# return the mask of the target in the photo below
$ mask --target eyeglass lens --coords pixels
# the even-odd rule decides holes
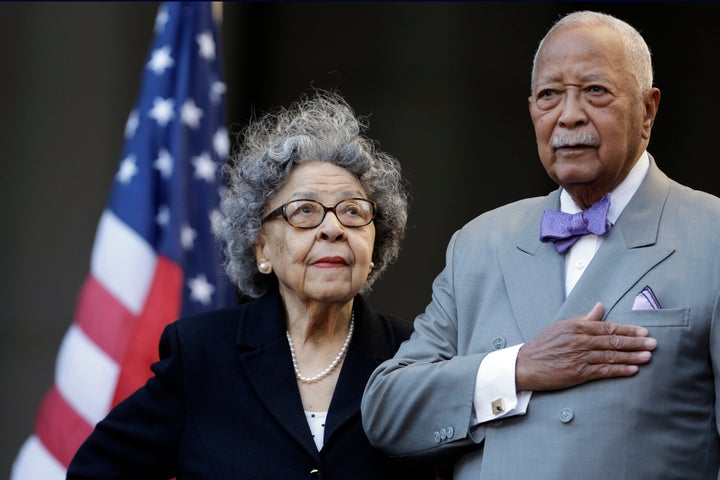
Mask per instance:
[[[334,211],[334,212],[341,224],[351,227],[357,227],[367,225],[373,220],[374,214],[374,209],[372,204],[368,200],[360,199],[347,199],[340,202],[333,207],[329,208],[318,202],[310,200],[299,200],[287,203],[285,209],[285,214],[289,223],[294,226],[304,228],[311,228],[320,225],[324,219],[326,210]]]

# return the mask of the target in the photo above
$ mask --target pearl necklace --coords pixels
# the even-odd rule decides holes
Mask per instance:
[[[346,353],[351,340],[354,328],[354,310],[351,315],[351,320],[347,337],[341,349],[329,366],[325,368],[322,372],[312,377],[305,377],[300,373],[295,352],[289,331],[286,330],[286,334],[289,345],[295,375],[297,379],[304,383],[314,383],[328,376],[335,370]]]

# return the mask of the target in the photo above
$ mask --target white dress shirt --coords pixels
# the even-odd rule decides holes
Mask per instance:
[[[525,414],[532,392],[516,392],[515,383],[515,368],[518,352],[522,344],[518,344],[507,348],[488,353],[480,364],[476,377],[474,400],[475,417],[470,424],[482,423],[508,416]],[[565,256],[565,292],[567,297],[584,272],[605,238],[593,234],[589,234],[580,238],[568,251]],[[641,184],[650,167],[649,156],[644,152],[623,181],[610,193],[611,201],[608,213],[608,220],[614,224]],[[567,192],[562,190],[560,196],[560,211],[572,214],[582,211]]]

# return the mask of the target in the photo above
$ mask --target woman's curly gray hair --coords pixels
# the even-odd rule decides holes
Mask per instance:
[[[239,145],[224,168],[227,184],[221,203],[222,217],[216,233],[226,249],[226,271],[241,293],[250,297],[257,297],[277,287],[277,280],[274,274],[259,274],[253,249],[259,237],[262,215],[268,201],[288,180],[295,167],[306,162],[317,161],[333,163],[356,175],[369,198],[377,203],[378,211],[374,222],[376,233],[372,259],[374,266],[362,291],[366,293],[390,263],[397,258],[406,227],[408,198],[399,162],[391,156],[377,149],[375,142],[364,136],[366,125],[338,93],[317,90],[312,96],[305,96],[288,107],[265,115],[250,123],[241,134]]]

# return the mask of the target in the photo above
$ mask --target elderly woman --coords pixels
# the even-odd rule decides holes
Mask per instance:
[[[405,231],[407,204],[399,164],[362,135],[362,126],[349,106],[336,94],[321,92],[254,122],[245,131],[239,151],[226,168],[229,185],[222,202],[223,216],[219,234],[227,248],[227,272],[241,293],[255,299],[232,309],[212,312],[178,320],[166,328],[160,343],[161,360],[153,366],[155,376],[103,420],[77,453],[68,470],[68,478],[192,479],[414,479],[433,478],[429,467],[389,458],[369,444],[361,426],[360,401],[368,377],[383,360],[390,358],[410,332],[411,325],[373,311],[361,297],[396,257]]]

